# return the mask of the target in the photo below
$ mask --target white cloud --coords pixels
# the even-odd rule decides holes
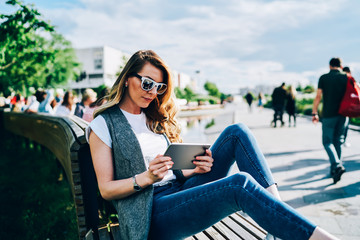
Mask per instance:
[[[245,0],[215,1],[215,5],[201,4],[186,2],[151,0],[124,1],[110,0],[104,1],[92,0],[81,0],[82,6],[78,6],[68,9],[61,9],[45,10],[46,17],[50,18],[76,47],[87,47],[103,45],[109,45],[131,54],[139,49],[153,49],[169,63],[170,67],[194,76],[194,70],[200,70],[203,79],[215,82],[221,82],[220,89],[224,91],[235,91],[239,86],[269,83],[278,83],[284,81],[296,81],[305,82],[312,78],[308,72],[298,73],[286,71],[283,63],[278,60],[247,60],[256,54],[261,56],[261,52],[272,48],[272,43],[261,43],[265,35],[271,33],[276,36],[277,32],[300,27],[318,20],[329,18],[338,11],[345,1],[332,0],[310,1],[255,1]]]

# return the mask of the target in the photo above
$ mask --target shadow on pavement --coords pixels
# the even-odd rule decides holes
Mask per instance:
[[[341,199],[353,197],[360,195],[360,182],[356,182],[348,185],[339,187],[340,188],[330,189],[321,191],[314,193],[309,194],[301,197],[292,199],[285,202],[287,203],[293,207],[299,207],[304,206],[310,204],[317,204],[326,202],[338,199]],[[324,188],[327,186],[323,186]]]
[[[323,167],[315,170],[309,171],[309,169],[305,170],[302,175],[298,175],[291,178],[284,179],[282,182],[295,182],[292,184],[284,185],[280,185],[279,188],[280,192],[283,191],[297,191],[302,190],[317,191],[319,192],[304,196],[304,201],[308,203],[315,203],[327,201],[333,199],[346,198],[355,196],[360,195],[360,179],[358,182],[354,183],[334,189],[326,190],[330,186],[335,186],[331,183],[332,184],[319,185],[319,183],[315,184],[316,182],[320,182],[330,178],[329,171],[329,165],[327,160],[321,159],[302,159],[297,161],[296,161],[291,165],[283,166],[272,169],[273,172],[287,172],[291,176],[290,172],[294,170],[303,168],[305,166],[324,165]],[[360,160],[348,160],[343,163],[346,168],[346,174],[356,171],[360,170]],[[302,202],[298,200],[300,199],[295,199],[294,202]],[[317,196],[320,199],[316,199]]]
[[[300,181],[314,178],[314,176],[322,175],[324,177],[320,179],[316,180],[317,181],[328,178],[330,178],[329,172],[330,170],[330,165],[328,160],[322,159],[302,159],[292,162],[292,164],[271,168],[272,173],[281,172],[286,172],[298,170],[306,167],[324,165],[324,167],[320,169],[309,171],[309,169],[304,170],[303,175],[298,175],[292,178],[284,179],[289,182],[294,181]],[[358,160],[347,160],[343,162],[346,169],[346,173],[344,174],[354,171],[360,170],[360,159]],[[309,182],[299,182],[294,185],[301,185]]]
[[[278,152],[276,153],[264,153],[264,156],[267,158],[279,156],[295,154],[300,153],[310,152],[322,150],[322,147],[320,150],[320,148],[318,149],[311,149],[295,151]]]

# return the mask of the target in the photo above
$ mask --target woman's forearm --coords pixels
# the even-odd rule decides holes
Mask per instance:
[[[134,188],[134,182],[133,177],[119,180],[115,180],[107,182],[99,183],[99,189],[102,196],[105,200],[109,200],[120,199],[127,197],[137,192]],[[136,175],[136,183],[143,189],[153,184],[153,183],[152,179],[148,177],[148,173],[147,171],[140,174]]]

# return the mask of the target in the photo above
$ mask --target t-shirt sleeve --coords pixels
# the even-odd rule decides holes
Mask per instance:
[[[100,115],[93,120],[91,122],[87,128],[86,129],[86,140],[89,141],[89,136],[91,131],[93,131],[105,144],[111,148],[112,148],[112,141],[109,130],[106,123],[105,119]]]
[[[318,83],[318,89],[323,89],[323,76],[321,76]]]

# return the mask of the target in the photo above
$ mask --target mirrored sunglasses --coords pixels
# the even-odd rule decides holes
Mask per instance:
[[[156,87],[157,94],[159,95],[163,94],[166,90],[167,88],[167,84],[163,83],[158,83],[151,79],[147,77],[140,76],[139,74],[135,73],[131,74],[141,80],[141,88],[145,91],[149,91]]]

